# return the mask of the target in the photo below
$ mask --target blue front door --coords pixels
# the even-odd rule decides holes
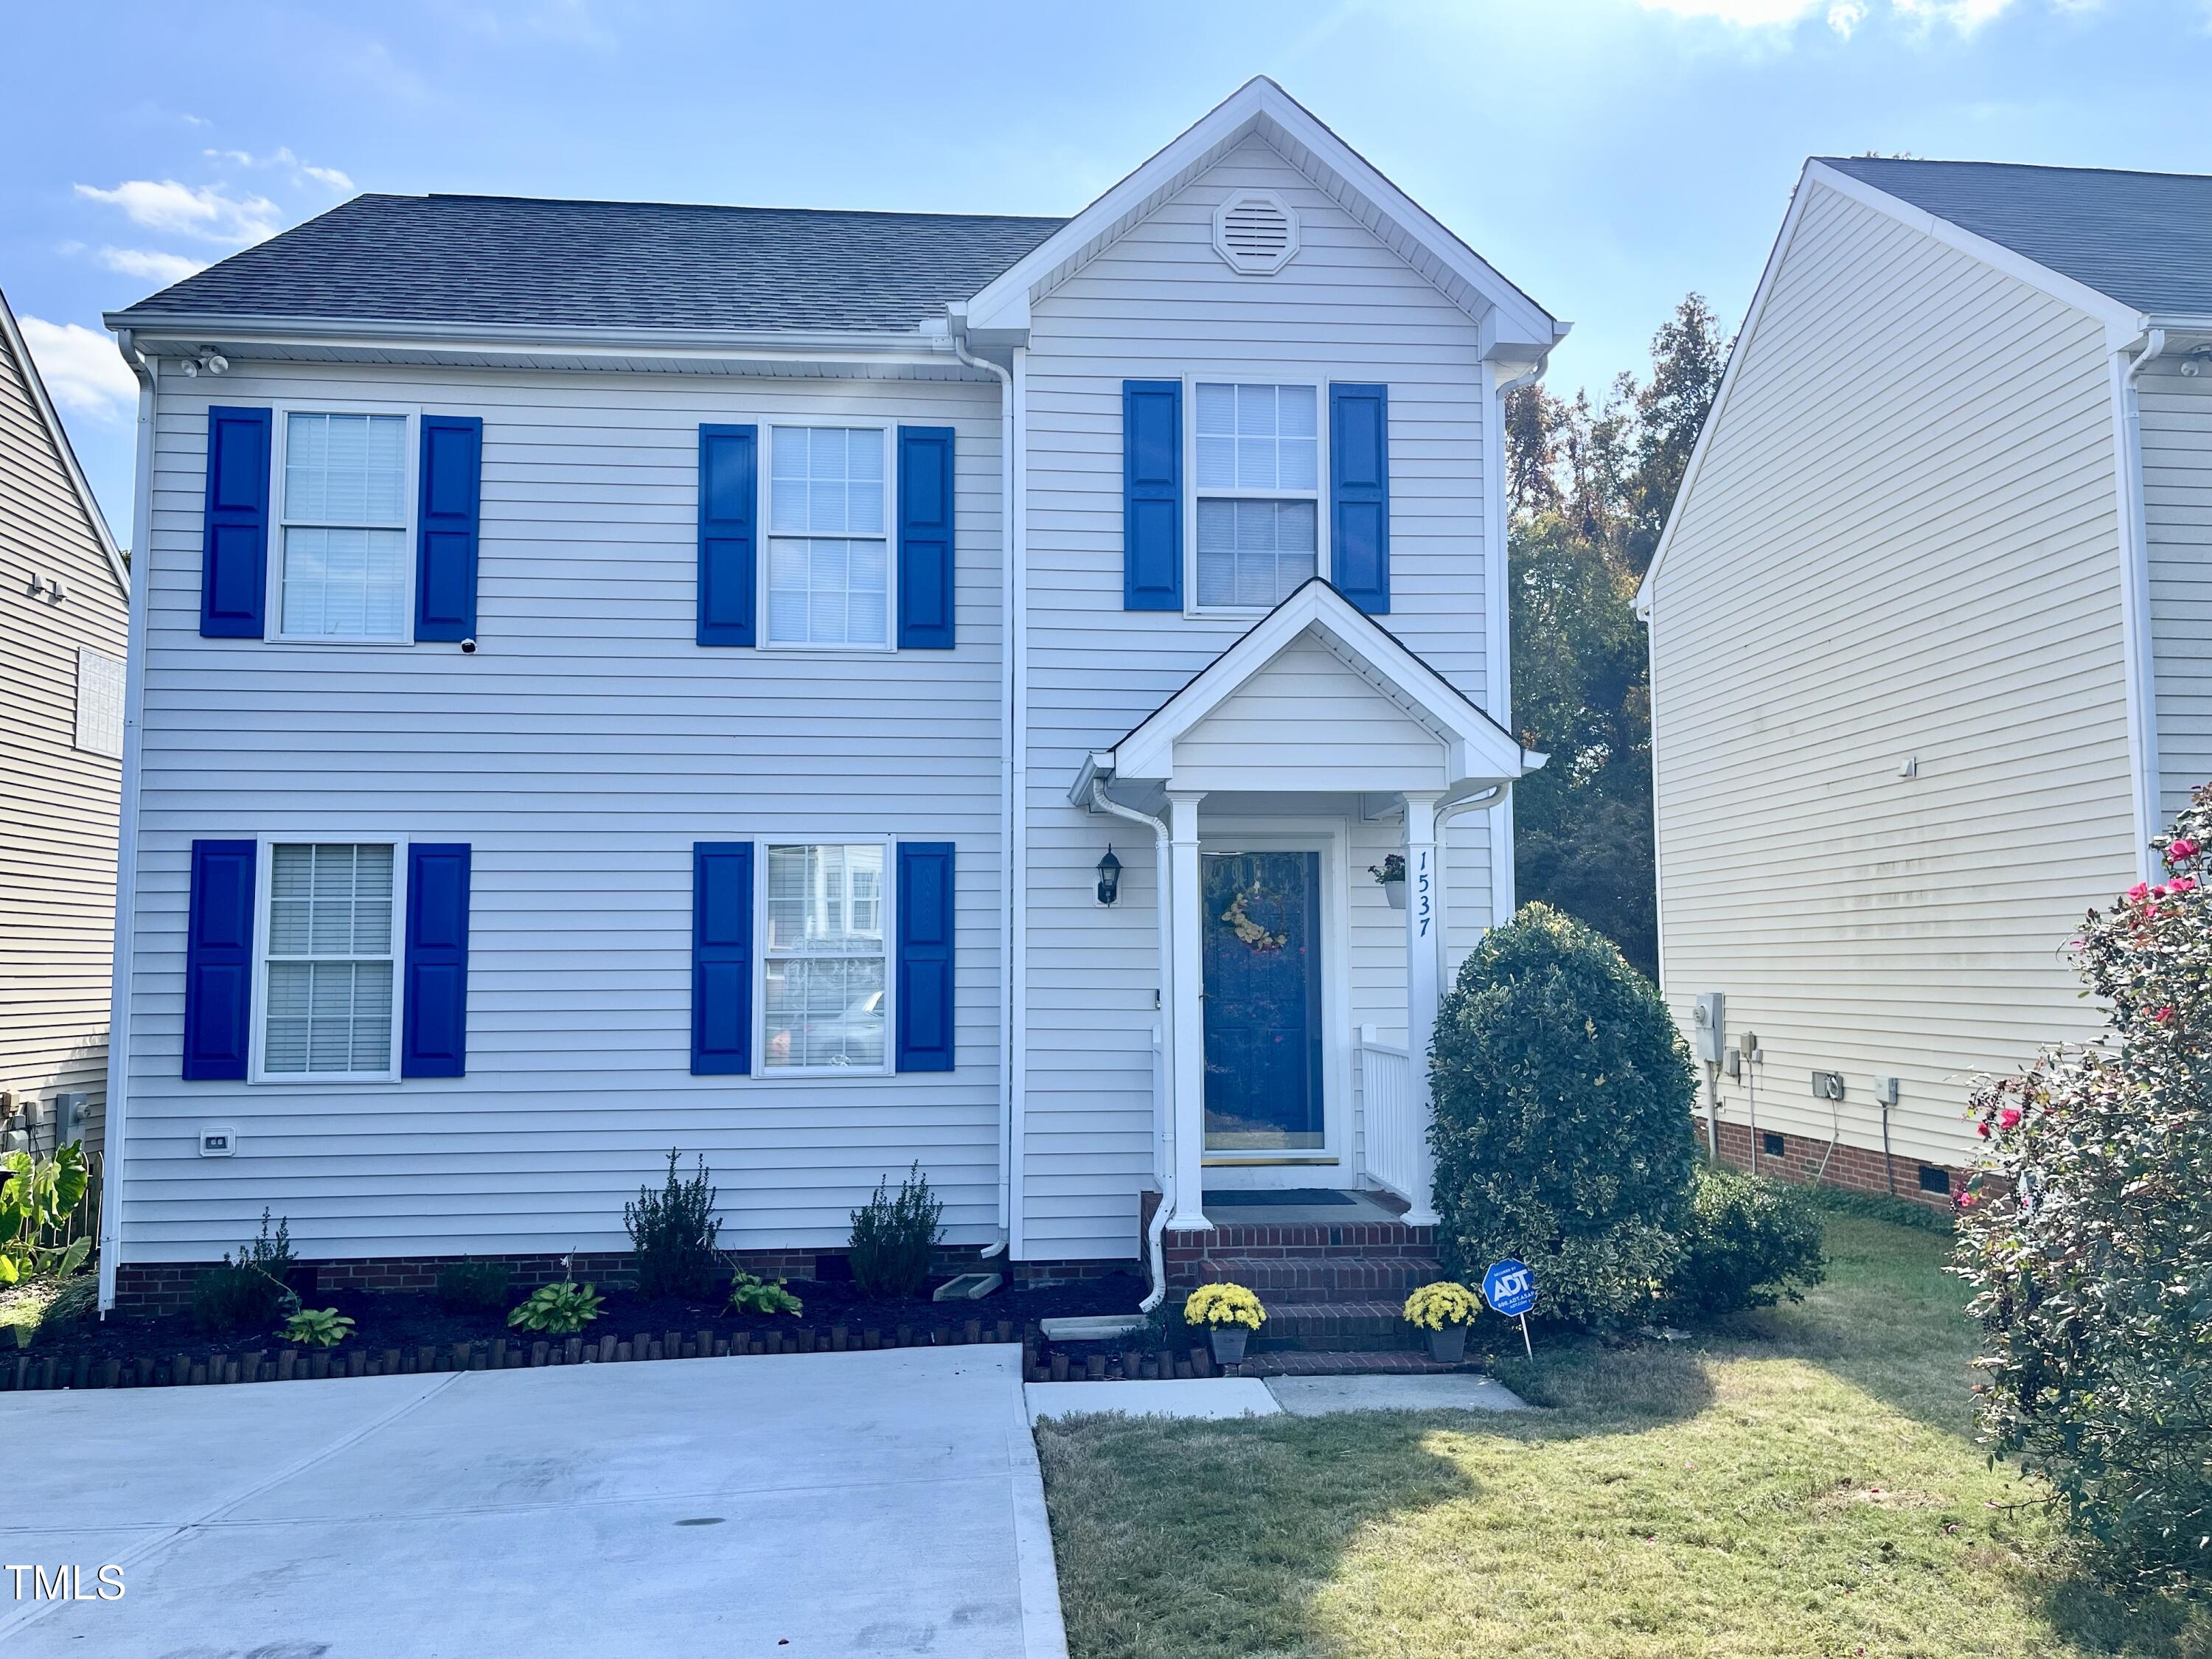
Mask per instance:
[[[1305,850],[1201,854],[1206,1146],[1210,1152],[1318,1150],[1325,1146],[1321,982],[1320,855]]]

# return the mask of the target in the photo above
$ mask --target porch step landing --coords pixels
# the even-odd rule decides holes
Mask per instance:
[[[1398,1306],[1413,1289],[1443,1278],[1442,1265],[1433,1257],[1416,1255],[1395,1255],[1312,1256],[1293,1254],[1268,1256],[1212,1253],[1203,1258],[1193,1283],[1228,1282],[1252,1289],[1267,1306],[1362,1303],[1390,1299]]]

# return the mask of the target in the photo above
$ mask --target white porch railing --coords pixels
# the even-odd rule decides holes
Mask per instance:
[[[1363,1037],[1358,1045],[1362,1112],[1364,1162],[1366,1174],[1419,1210],[1426,1210],[1431,1195],[1422,1188],[1427,1161],[1424,1155],[1425,1118],[1408,1050]]]

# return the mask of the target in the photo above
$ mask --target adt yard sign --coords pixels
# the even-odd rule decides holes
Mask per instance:
[[[1533,1355],[1525,1316],[1535,1306],[1536,1294],[1531,1270],[1518,1260],[1508,1259],[1492,1265],[1485,1274],[1482,1286],[1484,1297],[1493,1310],[1502,1316],[1518,1318],[1524,1340],[1524,1350]]]

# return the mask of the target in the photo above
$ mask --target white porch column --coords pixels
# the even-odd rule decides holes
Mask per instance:
[[[1403,1219],[1410,1225],[1433,1225],[1437,1219],[1433,1203],[1433,1158],[1426,1134],[1430,1115],[1429,1057],[1438,1010],[1442,882],[1436,837],[1436,808],[1441,795],[1424,793],[1405,795],[1407,890],[1407,1044],[1419,1131],[1413,1164],[1414,1192],[1407,1195],[1413,1206]]]
[[[1169,1073],[1174,1127],[1175,1203],[1166,1226],[1172,1231],[1211,1230],[1203,1211],[1204,1051],[1200,857],[1198,811],[1204,793],[1170,791],[1168,796],[1171,848],[1172,996],[1174,1000]]]

